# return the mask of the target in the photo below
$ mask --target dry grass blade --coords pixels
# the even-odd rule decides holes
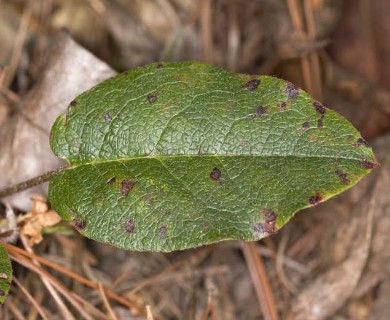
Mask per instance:
[[[148,279],[142,281],[138,284],[136,284],[134,289],[131,290],[131,294],[133,294],[156,281],[162,276],[170,272],[171,272],[181,266],[190,259],[195,259],[204,254],[205,254],[210,251],[215,247],[213,246],[208,246],[203,248],[202,248],[197,251],[191,255],[177,261],[173,263],[169,266],[157,274],[148,278]]]
[[[212,37],[211,14],[211,0],[201,0],[200,7],[200,12],[199,10],[201,25],[202,38],[203,56],[203,60],[208,63],[212,63],[213,58],[212,55],[213,50],[212,49]]]
[[[57,304],[59,308],[59,309],[65,318],[71,320],[71,319],[75,319],[70,311],[62,300],[55,288],[54,288],[50,282],[46,277],[42,277],[41,279],[43,283],[50,293]],[[32,248],[28,246],[27,239],[23,236],[21,236],[22,243],[29,252],[32,253]],[[31,263],[36,266],[36,267],[41,269],[40,265],[38,261],[33,259]]]
[[[202,316],[201,320],[209,320],[211,316],[211,320],[217,320],[215,309],[215,305],[213,300],[211,295],[210,297],[209,295],[206,308],[203,313]]]
[[[276,271],[280,281],[290,292],[295,293],[298,291],[294,284],[289,280],[284,271],[283,266],[283,261],[284,257],[283,255],[287,245],[288,241],[288,235],[283,235],[277,252],[275,264],[276,266]]]
[[[10,312],[14,318],[10,318],[11,315],[9,315],[8,319],[25,320],[27,320],[27,318],[25,318],[17,306],[13,303],[11,299],[8,299],[7,302],[7,306]],[[1,317],[1,312],[0,315]]]
[[[13,282],[17,285],[22,292],[31,303],[42,318],[44,320],[49,320],[44,311],[39,304],[31,295],[28,291],[18,279],[14,276],[13,278]]]
[[[99,289],[99,285],[61,266],[55,263],[49,261],[43,258],[7,243],[2,243],[7,249],[10,254],[19,254],[23,256],[26,256],[32,259],[35,259],[41,263],[78,281],[92,288],[97,290]],[[140,308],[137,304],[133,303],[109,290],[105,290],[107,296],[126,306],[132,310],[136,313],[140,315],[146,315],[145,310]]]
[[[99,291],[101,295],[105,306],[108,312],[109,313],[112,320],[118,320],[115,314],[110,305],[106,295],[103,287],[101,283],[98,284],[99,288]]]
[[[279,318],[272,291],[271,287],[269,283],[265,268],[260,255],[258,253],[257,246],[255,242],[248,242],[250,243],[241,242],[241,247],[246,260],[249,271],[257,296],[259,304],[263,313],[264,319],[269,320],[275,320],[279,319]]]

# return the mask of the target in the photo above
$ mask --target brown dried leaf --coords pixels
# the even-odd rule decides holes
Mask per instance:
[[[39,243],[43,240],[42,233],[43,228],[52,226],[56,224],[61,221],[61,217],[53,210],[48,210],[48,206],[45,198],[37,196],[32,198],[33,204],[31,212],[30,212],[25,215],[21,216],[18,220],[18,224],[21,225],[20,230],[20,234],[28,238],[29,246],[32,246]]]
[[[67,34],[59,34],[48,52],[48,63],[41,79],[21,103],[20,112],[8,120],[7,124],[0,128],[0,138],[5,143],[0,144],[2,176],[0,187],[7,186],[33,177],[61,166],[60,160],[52,154],[49,144],[49,134],[50,128],[57,116],[65,111],[67,106],[75,96],[105,79],[116,74],[113,70],[86,50],[78,45]],[[45,184],[5,199],[13,205],[27,211],[30,206],[29,198],[35,194],[45,195],[47,191],[47,185]]]

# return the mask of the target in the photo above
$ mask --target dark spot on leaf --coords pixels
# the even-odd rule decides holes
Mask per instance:
[[[136,182],[129,180],[123,180],[122,182],[121,180],[120,191],[123,196],[128,196],[129,193],[133,188],[136,183]]]
[[[74,220],[74,226],[78,231],[83,230],[86,226],[86,225],[85,221],[79,219],[75,219],[77,220]]]
[[[363,168],[368,169],[372,169],[377,167],[378,165],[379,164],[375,163],[365,160],[361,160],[360,162],[363,167]]]
[[[352,145],[355,147],[363,146],[367,147],[369,146],[367,142],[362,138],[360,138]]]
[[[263,213],[264,218],[265,222],[264,224],[265,228],[265,231],[269,233],[274,233],[277,231],[276,228],[276,215],[272,209],[265,209]]]
[[[323,199],[320,193],[318,191],[315,195],[311,196],[308,198],[308,202],[313,206],[314,206],[321,202]]]
[[[163,64],[162,63],[158,63],[157,65],[157,69],[159,69],[163,68]]]
[[[278,102],[278,107],[280,110],[284,110],[287,106],[287,103],[285,101],[282,101]]]
[[[335,172],[339,177],[341,182],[345,185],[349,185],[351,180],[347,179],[347,174],[342,172],[341,170],[336,170]]]
[[[149,103],[153,103],[157,100],[157,96],[153,95],[149,95],[148,94],[147,99],[149,102]]]
[[[271,221],[276,220],[276,215],[272,209],[265,209],[263,212],[263,216],[265,221],[268,222],[266,221]]]
[[[245,85],[247,90],[249,91],[253,91],[257,89],[260,84],[260,80],[258,79],[251,79],[253,80],[249,80]]]
[[[326,108],[324,106],[317,102],[314,102],[313,104],[313,108],[314,108],[316,112],[322,115],[324,115],[326,110]]]
[[[128,75],[128,71],[124,71],[123,73],[126,77]]]
[[[77,102],[78,101],[74,100],[70,102],[70,106],[75,107],[77,106]]]
[[[215,181],[219,182],[222,174],[221,175],[221,171],[216,167],[215,167],[210,174],[210,178]]]
[[[261,116],[262,115],[267,113],[267,111],[266,107],[264,107],[260,105],[259,105],[256,110],[256,111],[252,116],[252,118],[257,118]]]
[[[302,125],[303,128],[305,129],[309,129],[310,127],[309,122],[304,122]]]
[[[347,141],[351,141],[353,139],[353,135],[348,135],[346,139]]]
[[[116,181],[116,177],[113,177],[111,178],[107,181],[108,186],[109,185],[111,185],[115,183]]]
[[[317,120],[317,128],[322,128],[323,127],[323,123],[324,115],[320,115],[322,116]]]
[[[297,97],[299,94],[298,88],[294,85],[292,83],[288,83],[286,88],[288,97],[289,99],[293,99]]]
[[[132,219],[130,219],[126,221],[125,224],[124,228],[126,233],[134,233],[136,228],[135,223]]]
[[[252,225],[252,229],[256,232],[260,233],[264,233],[265,231],[264,225],[260,223],[256,223]]]
[[[108,114],[104,114],[104,119],[107,124],[108,124],[112,121],[112,117]]]
[[[161,226],[159,229],[159,233],[157,234],[161,237],[163,237],[165,234],[167,230],[167,226],[165,225]]]
[[[5,291],[1,289],[0,290],[0,296],[5,296]]]

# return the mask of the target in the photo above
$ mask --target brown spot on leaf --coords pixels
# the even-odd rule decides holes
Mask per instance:
[[[317,128],[322,128],[323,127],[323,123],[324,115],[320,115],[322,116],[317,120]]]
[[[249,91],[253,91],[257,89],[260,84],[260,80],[258,79],[251,79],[253,80],[249,80],[245,85],[247,90]]]
[[[260,223],[254,223],[252,226],[252,228],[255,232],[260,233],[264,233],[265,231],[264,225]]]
[[[216,167],[215,167],[210,174],[210,178],[214,181],[219,182],[222,174],[221,175],[221,171]]]
[[[136,227],[135,222],[131,219],[130,219],[126,221],[124,227],[126,233],[130,234],[135,232]]]
[[[267,113],[267,108],[260,105],[259,105],[256,110],[256,111],[252,116],[252,118],[257,118]]]
[[[165,234],[167,230],[167,226],[165,225],[161,226],[159,229],[159,233],[157,234],[161,237],[163,237]]]
[[[123,73],[126,77],[128,75],[128,71],[124,71]]]
[[[123,180],[122,182],[121,180],[120,191],[123,196],[128,196],[129,193],[133,188],[136,183],[136,182],[129,180]]]
[[[287,103],[285,101],[282,101],[278,102],[278,109],[281,110],[285,110],[287,106]]]
[[[287,94],[289,99],[293,99],[297,97],[299,94],[299,90],[296,86],[291,83],[288,83],[286,88]]]
[[[77,102],[78,101],[74,100],[70,102],[70,106],[75,107],[77,106]]]
[[[307,129],[311,128],[310,127],[310,126],[309,122],[305,122],[302,124],[302,128]]]
[[[5,291],[1,289],[0,290],[0,296],[5,296]]]
[[[353,145],[355,147],[363,146],[367,147],[369,146],[367,142],[363,138],[359,138]]]
[[[375,163],[365,160],[361,160],[360,162],[363,167],[363,168],[368,169],[372,169],[377,167],[378,165],[379,164]]]
[[[157,69],[162,69],[163,68],[163,64],[162,63],[158,63],[157,65]]]
[[[318,192],[314,195],[309,197],[308,199],[309,205],[310,203],[313,207],[314,206],[321,202],[323,199],[320,193]]]
[[[313,108],[314,108],[316,112],[322,115],[324,115],[326,110],[326,108],[324,106],[317,102],[314,102],[313,104]]]
[[[347,174],[343,172],[340,170],[336,170],[335,172],[338,176],[339,177],[341,182],[345,185],[349,185],[351,180],[347,179]]]
[[[113,177],[111,178],[107,181],[108,186],[109,185],[111,185],[115,183],[116,181],[116,177]]]
[[[86,225],[85,221],[79,219],[75,219],[77,220],[74,220],[74,225],[75,229],[79,231],[84,229],[86,226]]]
[[[153,103],[157,100],[157,96],[155,95],[149,95],[148,94],[147,99],[149,103]]]
[[[108,114],[104,114],[104,119],[107,124],[108,124],[112,121],[112,117]]]
[[[270,233],[274,233],[277,231],[276,226],[276,220],[277,216],[273,210],[271,209],[265,209],[263,212],[263,214],[265,221],[264,225],[265,229],[266,232]]]

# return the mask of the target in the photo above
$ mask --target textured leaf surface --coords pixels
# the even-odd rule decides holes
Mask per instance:
[[[63,218],[74,221],[75,227],[85,236],[123,248],[144,251],[168,251],[193,247],[228,239],[256,240],[277,231],[300,209],[314,205],[352,186],[376,165],[373,152],[349,122],[311,98],[308,94],[285,81],[272,77],[235,74],[201,63],[176,63],[154,64],[125,73],[105,81],[79,96],[69,104],[68,114],[60,116],[52,128],[51,145],[55,154],[69,162],[70,168],[56,176],[50,183],[49,196],[53,206]]]
[[[0,303],[4,302],[9,291],[12,280],[12,267],[11,262],[9,258],[7,250],[0,244]]]

